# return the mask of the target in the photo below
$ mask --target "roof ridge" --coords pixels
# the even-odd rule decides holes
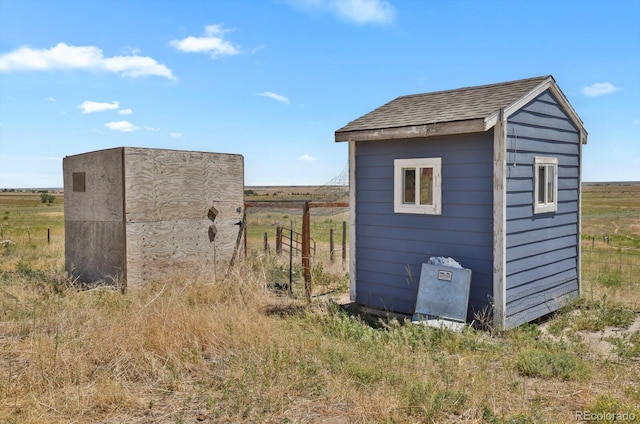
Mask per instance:
[[[544,81],[548,78],[554,79],[552,75],[544,75],[546,76],[541,76],[503,82],[480,85],[468,86],[452,89],[434,91],[421,93],[417,93],[399,96],[395,100],[403,98],[420,97],[420,96],[462,91],[471,90],[484,89],[504,85],[511,85],[511,84],[528,82],[536,80]]]

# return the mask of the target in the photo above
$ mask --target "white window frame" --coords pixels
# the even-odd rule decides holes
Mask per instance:
[[[441,215],[441,157],[434,158],[426,158],[394,159],[394,213],[422,214]],[[426,205],[420,203],[419,195],[416,195],[415,203],[403,203],[404,191],[404,170],[408,168],[416,168],[415,187],[416,185],[415,193],[419,193],[420,181],[420,174],[419,169],[429,168],[433,169],[432,192],[432,204]]]
[[[534,188],[534,214],[557,212],[558,194],[558,159],[555,157],[534,157]],[[540,181],[540,171],[542,167],[544,170],[544,181]],[[539,199],[541,188],[543,192],[543,199]],[[548,181],[551,179],[550,172],[553,172],[552,181]],[[549,201],[549,194],[553,195]],[[540,187],[541,183],[544,186]],[[553,185],[550,187],[549,183]]]

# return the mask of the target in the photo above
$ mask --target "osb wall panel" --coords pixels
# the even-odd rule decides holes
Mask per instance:
[[[244,180],[243,157],[239,155],[154,149],[125,148],[125,181],[126,205],[125,218],[126,222],[149,222],[191,219],[203,219],[207,217],[207,212],[214,203],[229,202],[241,207],[243,203]]]
[[[122,148],[116,148],[65,157],[63,161],[64,194],[64,207],[65,221],[123,221]],[[73,192],[73,172],[85,172],[85,192]]]
[[[118,280],[122,277],[124,262],[124,222],[74,221],[65,221],[65,267],[68,274],[73,278],[77,278],[81,281],[90,282],[101,280]]]
[[[238,255],[243,254],[243,238],[237,245],[238,235],[241,227],[237,224],[242,220],[242,212],[236,212],[236,206],[229,203],[217,203],[216,208],[219,213],[213,223],[208,218],[200,219],[164,221],[152,222],[126,223],[127,245],[127,288],[136,288],[148,282],[162,279],[170,269],[173,273],[178,269],[183,269],[188,273],[203,270],[210,272],[213,279],[224,276],[229,268],[229,264],[235,249]],[[216,231],[215,237],[211,238],[209,231],[211,224],[215,225]]]
[[[171,150],[125,148],[125,187],[126,199],[125,214],[127,245],[127,288],[136,288],[149,281],[161,279],[168,271],[183,268],[189,272],[199,269],[205,269],[215,278],[226,273],[235,248],[244,206],[244,180],[243,157],[239,155]],[[207,216],[212,206],[217,212],[213,221]],[[210,239],[210,225],[215,225],[215,237]],[[243,239],[237,249],[242,254]]]

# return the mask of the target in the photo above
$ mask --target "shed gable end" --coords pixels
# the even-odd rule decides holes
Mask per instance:
[[[506,246],[506,309],[505,326],[509,328],[532,320],[561,307],[568,298],[578,295],[579,274],[579,209],[580,153],[581,134],[554,95],[550,91],[546,91],[509,117],[507,131]],[[534,176],[536,159],[541,157],[557,159],[557,210],[545,213],[536,213]]]

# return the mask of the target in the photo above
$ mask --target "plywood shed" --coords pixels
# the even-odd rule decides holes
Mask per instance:
[[[177,268],[210,270],[212,277],[222,276],[228,271],[229,263],[242,253],[242,233],[244,178],[243,159],[242,155],[143,148],[120,147],[70,156],[63,158],[65,229],[65,266],[69,275],[83,281],[116,280],[126,288],[135,288],[160,277],[168,270]]]
[[[516,81],[399,97],[353,121],[335,132],[335,142],[349,142],[351,224],[350,293],[353,301],[371,307],[409,314],[414,314],[421,265],[434,256],[452,257],[472,272],[467,322],[488,312],[495,326],[507,329],[535,319],[556,310],[580,292],[580,245],[581,149],[587,138],[584,125],[551,75]]]

